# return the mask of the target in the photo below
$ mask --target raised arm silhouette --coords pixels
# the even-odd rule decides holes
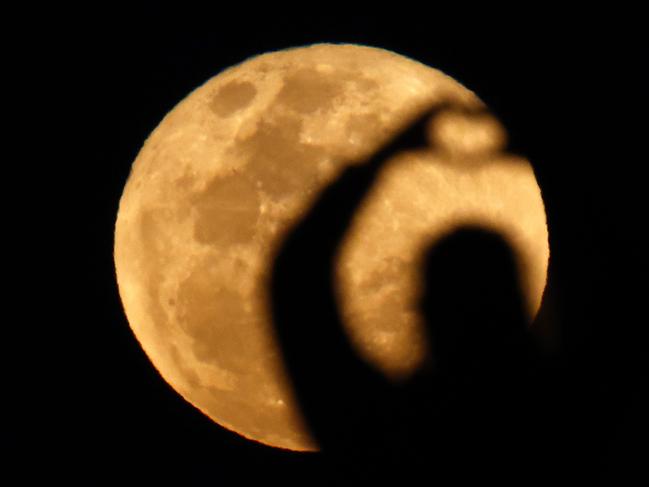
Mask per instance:
[[[428,122],[449,105],[440,104],[419,115],[412,123],[365,162],[350,167],[319,196],[304,219],[293,228],[276,255],[271,280],[272,310],[276,331],[297,396],[311,430],[326,457],[335,463],[338,474],[367,480],[381,477],[416,478],[422,476],[461,479],[483,478],[486,473],[521,472],[530,456],[533,441],[540,444],[539,431],[531,431],[532,375],[537,358],[533,342],[527,332],[514,258],[505,240],[493,232],[475,227],[462,227],[438,242],[425,257],[425,288],[420,308],[428,329],[430,357],[420,371],[408,379],[393,383],[358,356],[348,339],[337,304],[334,282],[335,257],[351,220],[385,162],[403,150],[422,149],[428,144],[425,133]]]

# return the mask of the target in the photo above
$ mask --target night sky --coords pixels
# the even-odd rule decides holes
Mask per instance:
[[[32,53],[19,58],[35,72],[29,78],[52,106],[45,115],[55,129],[55,147],[40,179],[53,190],[39,206],[47,210],[41,230],[51,244],[47,248],[48,269],[36,288],[45,303],[32,309],[47,329],[61,330],[48,347],[54,356],[44,366],[49,407],[40,400],[31,414],[16,414],[5,431],[9,453],[29,460],[20,475],[64,476],[68,485],[95,485],[111,479],[123,485],[180,479],[178,485],[242,485],[252,480],[309,482],[322,465],[320,455],[285,452],[251,442],[218,426],[183,399],[157,374],[130,330],[119,300],[112,257],[114,224],[122,188],[141,145],[163,116],[194,88],[226,68],[258,53],[319,42],[352,42],[389,49],[443,71],[477,93],[500,118],[510,133],[510,150],[526,155],[534,166],[548,212],[551,253],[549,283],[540,317],[548,324],[548,342],[570,367],[590,409],[580,411],[580,434],[597,444],[589,453],[574,452],[582,475],[605,484],[646,469],[647,337],[644,308],[647,275],[643,178],[647,116],[642,36],[632,14],[543,18],[537,13],[521,12],[496,24],[476,17],[471,23],[439,13],[365,14],[320,13],[309,5],[310,15],[253,13],[222,13],[208,21],[167,12],[163,23],[156,9],[140,17],[128,12],[58,12],[56,23],[45,18],[30,26],[20,45]],[[646,452],[637,449],[641,438]]]

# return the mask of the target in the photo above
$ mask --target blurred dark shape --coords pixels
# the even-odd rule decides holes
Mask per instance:
[[[308,214],[288,236],[277,255],[272,274],[272,311],[278,337],[292,381],[312,432],[327,460],[329,480],[377,481],[392,478],[401,482],[416,479],[461,482],[489,479],[537,484],[549,477],[550,468],[542,457],[553,445],[551,395],[543,362],[527,326],[512,250],[499,235],[477,227],[461,227],[435,244],[425,259],[425,289],[421,305],[433,354],[417,374],[399,383],[391,382],[360,358],[349,343],[336,304],[332,271],[336,254],[351,219],[383,163],[400,151],[426,146],[425,128],[428,121],[448,106],[440,105],[425,113],[364,164],[348,168],[342,176],[322,193]]]
[[[433,246],[427,257],[424,270],[426,286],[421,305],[424,317],[431,328],[433,338],[432,345],[438,370],[446,374],[453,374],[473,371],[478,374],[485,364],[504,371],[529,351],[528,337],[525,328],[526,317],[521,297],[516,264],[507,242],[499,235],[478,227],[462,227],[442,239]]]

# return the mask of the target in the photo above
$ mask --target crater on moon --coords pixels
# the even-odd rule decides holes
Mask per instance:
[[[255,233],[255,227],[260,211],[260,200],[259,193],[254,184],[244,178],[234,175],[223,177],[219,176],[214,178],[204,190],[193,198],[192,205],[198,211],[195,218],[194,237],[199,242],[214,245],[226,245],[249,242]]]
[[[284,104],[299,113],[304,114],[309,114],[314,112],[319,109],[326,110],[332,107],[335,96],[341,94],[344,87],[344,82],[336,71],[326,72],[319,72],[314,69],[300,69],[286,77],[284,84],[277,97],[277,102]]]
[[[224,427],[265,444],[297,450],[317,450],[300,414],[276,344],[269,316],[266,284],[271,256],[289,227],[302,216],[315,196],[347,165],[360,163],[413,116],[436,103],[447,102],[463,109],[435,120],[436,149],[403,154],[390,161],[355,218],[335,269],[342,311],[351,340],[361,356],[394,380],[414,372],[425,355],[416,303],[418,288],[418,257],[423,247],[456,225],[475,222],[503,233],[514,245],[532,318],[537,311],[545,283],[549,250],[543,202],[529,161],[503,152],[505,132],[494,118],[465,115],[465,109],[483,106],[475,94],[440,72],[392,52],[363,46],[323,44],[265,54],[223,71],[187,96],[161,122],[145,142],[132,167],[120,203],[115,230],[115,262],[120,295],[131,328],[159,373],[188,401]]]
[[[255,86],[249,82],[232,81],[219,89],[212,101],[210,107],[215,114],[221,117],[227,117],[247,106],[252,102],[257,92]]]
[[[322,148],[311,144],[305,144],[300,141],[300,136],[302,129],[302,122],[296,117],[284,115],[276,115],[272,121],[261,120],[256,132],[238,144],[239,156],[247,161],[248,173],[260,184],[260,188],[274,198],[280,199],[301,186],[305,188],[313,188],[318,174],[317,159],[326,153]]]

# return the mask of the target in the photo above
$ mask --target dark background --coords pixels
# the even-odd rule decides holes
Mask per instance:
[[[37,154],[38,183],[47,187],[42,199],[30,199],[22,206],[33,216],[38,207],[40,241],[38,275],[23,287],[40,298],[28,308],[49,354],[37,371],[42,391],[30,408],[15,404],[22,413],[7,417],[6,445],[22,459],[31,459],[21,474],[64,475],[71,484],[95,485],[110,479],[124,482],[183,479],[181,485],[229,485],[255,479],[292,481],[307,479],[322,464],[319,455],[287,452],[257,444],[219,427],[183,400],[157,374],[129,329],[117,292],[112,256],[114,223],[123,186],[142,143],[166,113],[190,91],[220,71],[251,56],[272,50],[326,41],[358,43],[394,50],[445,72],[478,94],[502,119],[510,133],[512,149],[531,158],[548,211],[551,251],[549,283],[541,315],[551,326],[547,342],[570,364],[576,387],[582,387],[589,408],[578,413],[585,419],[582,434],[597,440],[597,448],[580,459],[588,475],[605,483],[646,470],[647,338],[644,308],[647,275],[643,178],[646,162],[647,121],[642,28],[635,12],[514,12],[492,19],[476,14],[471,20],[433,10],[400,14],[323,12],[323,7],[310,6],[307,13],[261,12],[251,5],[249,11],[188,14],[152,8],[145,12],[45,12],[15,35],[12,49],[27,79],[35,106],[20,130],[48,132],[43,140],[29,142],[28,150]],[[32,381],[20,380],[32,392]]]

